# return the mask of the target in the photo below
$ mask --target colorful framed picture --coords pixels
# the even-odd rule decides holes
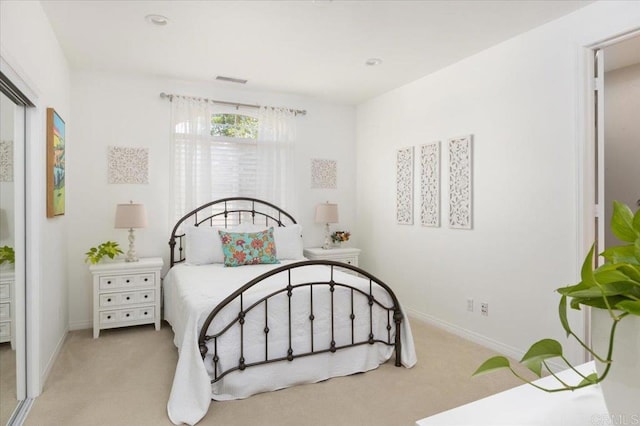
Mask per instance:
[[[47,217],[53,217],[65,214],[65,123],[53,108],[47,108]]]

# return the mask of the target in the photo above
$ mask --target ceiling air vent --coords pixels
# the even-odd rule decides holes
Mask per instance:
[[[216,76],[216,80],[228,82],[243,84],[246,84],[248,80],[244,79],[230,77],[220,76]]]

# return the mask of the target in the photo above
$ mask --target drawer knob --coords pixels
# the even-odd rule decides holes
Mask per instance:
[[[129,317],[131,315],[128,313],[127,312],[126,317]]]
[[[113,299],[109,298],[108,297],[107,302],[111,302],[111,300]]]
[[[111,283],[110,279],[108,282],[107,280],[107,284],[111,284]]]
[[[148,280],[148,278],[144,278],[144,281],[147,282]]]
[[[130,296],[128,296],[127,295],[126,300],[130,300]]]
[[[109,315],[108,314],[107,319],[111,319],[111,316]]]
[[[128,283],[131,281],[128,279],[125,281]]]
[[[147,315],[149,313],[146,311],[145,310],[144,315]]]
[[[146,300],[148,297],[148,295],[145,294],[144,297]]]

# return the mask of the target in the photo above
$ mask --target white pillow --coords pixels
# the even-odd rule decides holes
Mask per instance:
[[[217,228],[206,226],[197,227],[195,226],[188,226],[185,230],[186,245],[185,243],[186,256],[185,260],[187,264],[198,265],[217,263],[224,263],[224,257],[221,242]]]
[[[274,227],[274,240],[276,248],[276,255],[278,260],[293,260],[304,259],[303,251],[302,228],[300,224],[296,224],[284,227]]]
[[[252,233],[264,231],[271,227],[278,228],[277,224],[268,226],[269,225],[259,224],[245,223],[241,223],[233,227],[232,227],[230,232],[235,232]]]

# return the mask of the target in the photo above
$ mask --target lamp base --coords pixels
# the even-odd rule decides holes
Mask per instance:
[[[129,230],[129,234],[128,238],[129,242],[129,249],[127,252],[126,259],[125,257],[125,262],[135,262],[139,261],[139,260],[136,255],[134,244],[135,240],[134,230],[135,229],[131,228]]]
[[[322,249],[328,249],[332,248],[332,245],[330,235],[330,227],[329,223],[326,223],[325,228],[325,238],[323,246],[322,244]]]

